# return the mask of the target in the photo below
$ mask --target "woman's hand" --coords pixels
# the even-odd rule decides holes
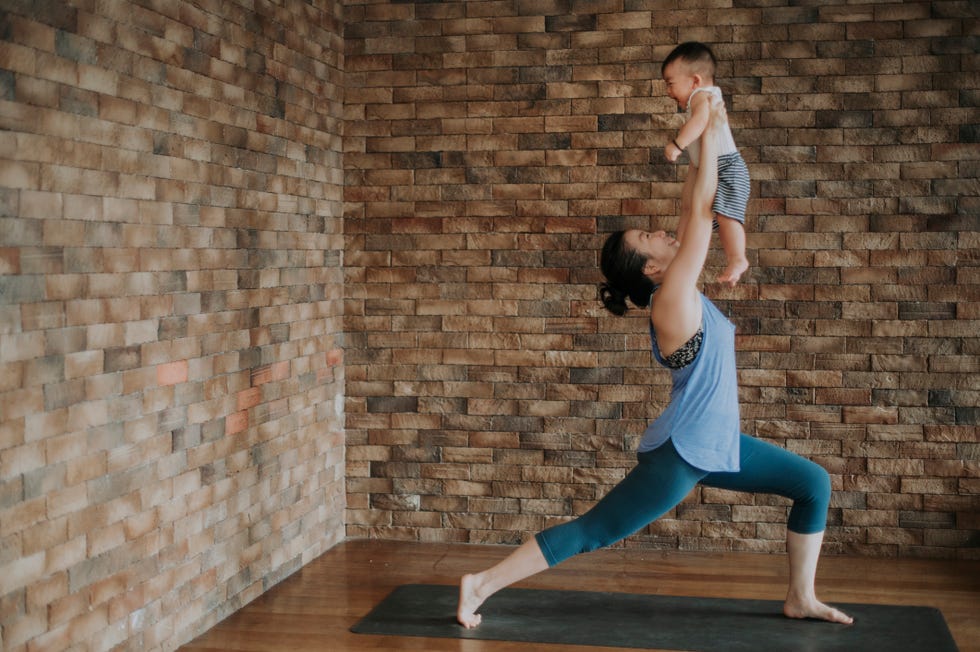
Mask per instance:
[[[699,168],[693,190],[692,205],[692,219],[704,218],[711,220],[714,216],[712,207],[717,187],[717,159],[722,140],[723,130],[727,123],[727,113],[722,99],[712,95],[708,100],[708,121],[701,139],[701,152]]]
[[[723,100],[715,95],[711,95],[708,99],[709,103],[709,114],[708,123],[702,138],[710,138],[715,139],[715,144],[727,123],[727,111]]]

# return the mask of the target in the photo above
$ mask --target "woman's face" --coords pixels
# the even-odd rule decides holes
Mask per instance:
[[[656,270],[643,270],[649,276],[656,273],[664,271],[673,259],[680,244],[677,240],[670,236],[663,230],[652,232],[634,229],[626,231],[624,235],[624,245],[647,259],[647,267],[653,266]]]

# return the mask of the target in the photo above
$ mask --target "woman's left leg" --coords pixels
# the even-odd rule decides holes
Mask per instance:
[[[684,461],[677,453],[672,443],[668,441],[658,449],[638,454],[638,465],[589,511],[573,520],[549,528],[524,543],[501,562],[482,572],[464,575],[461,580],[457,616],[458,622],[468,628],[477,627],[483,618],[477,611],[485,600],[504,587],[537,573],[574,555],[608,545],[637,531],[679,503],[705,474]]]
[[[847,624],[854,622],[851,617],[819,601],[815,593],[815,576],[825,527],[831,492],[829,476],[823,468],[813,462],[779,447],[743,434],[740,441],[740,471],[731,473],[710,473],[701,482],[707,486],[747,492],[776,494],[793,500],[787,525],[787,550],[790,568],[790,582],[784,606],[784,615],[794,618],[814,618]]]

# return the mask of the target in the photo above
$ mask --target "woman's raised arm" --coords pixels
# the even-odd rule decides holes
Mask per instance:
[[[688,216],[682,215],[681,220],[686,221],[683,238],[676,255],[666,271],[660,288],[655,295],[651,307],[651,318],[658,335],[658,343],[663,353],[669,353],[692,337],[700,326],[701,310],[697,284],[706,260],[712,233],[713,210],[712,206],[717,186],[717,157],[719,149],[719,132],[727,120],[724,104],[719,98],[711,97],[709,123],[701,139],[701,157]]]

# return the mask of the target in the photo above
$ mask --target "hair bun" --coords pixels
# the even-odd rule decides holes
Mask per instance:
[[[626,301],[627,294],[607,283],[602,283],[599,289],[601,300],[606,309],[614,315],[621,316],[627,312],[628,308]]]

